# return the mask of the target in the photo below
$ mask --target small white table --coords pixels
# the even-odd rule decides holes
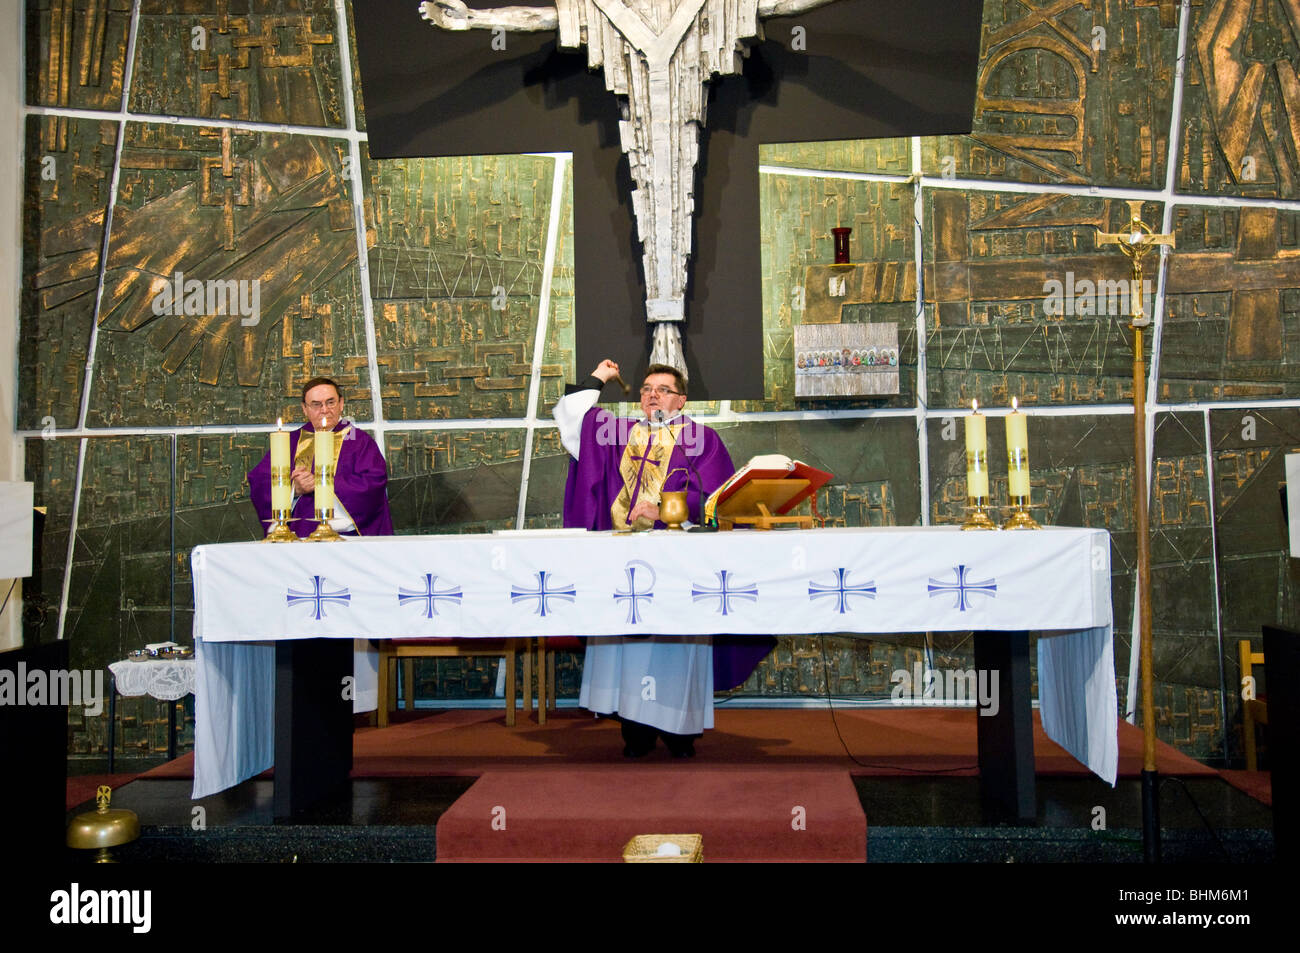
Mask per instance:
[[[110,725],[108,771],[113,774],[115,764],[115,714],[117,693],[127,697],[149,696],[163,701],[177,701],[195,692],[196,676],[196,662],[194,658],[184,659],[151,659],[139,662],[128,659],[110,663],[108,667],[113,678],[115,690],[110,693]],[[174,705],[168,705],[168,761],[176,758],[176,718]]]

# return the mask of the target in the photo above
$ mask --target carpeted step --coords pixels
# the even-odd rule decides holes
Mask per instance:
[[[866,821],[852,779],[846,770],[825,768],[724,766],[685,762],[665,764],[509,768],[487,771],[439,820],[437,826],[437,861],[448,862],[619,862],[624,844],[637,834],[702,834],[705,862],[863,862],[866,858]]]

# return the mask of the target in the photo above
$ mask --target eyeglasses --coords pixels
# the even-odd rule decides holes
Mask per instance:
[[[318,412],[322,410],[333,410],[340,402],[340,398],[333,398],[323,402],[319,401],[313,401],[306,404],[310,410]]]
[[[680,392],[675,391],[665,386],[653,387],[646,385],[639,390],[642,397],[650,396],[652,394],[662,397],[670,395],[680,395]]]

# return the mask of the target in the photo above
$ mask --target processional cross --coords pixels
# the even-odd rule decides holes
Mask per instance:
[[[461,0],[426,0],[420,7],[423,18],[444,29],[458,31],[474,29],[528,32],[558,31],[561,48],[587,47],[589,69],[603,68],[607,90],[626,98],[625,118],[619,123],[621,149],[628,158],[635,185],[632,200],[637,230],[642,243],[647,320],[655,326],[650,362],[668,364],[688,374],[678,325],[684,318],[700,129],[705,124],[705,84],[715,76],[739,74],[750,41],[762,38],[762,18],[796,14],[827,5],[835,0],[742,0],[726,3],[715,0],[558,0],[555,7],[498,7],[482,10],[468,8]]]
[[[1131,263],[1132,272],[1130,297],[1134,355],[1133,372],[1135,479],[1134,498],[1140,601],[1140,655],[1144,744],[1143,793],[1144,839],[1147,862],[1159,862],[1158,779],[1156,768],[1149,526],[1148,521],[1145,424],[1145,374],[1143,328],[1149,324],[1152,316],[1144,313],[1142,302],[1143,258],[1161,246],[1174,247],[1174,234],[1158,234],[1141,220],[1142,200],[1129,200],[1131,219],[1124,231],[1113,233],[1097,232],[1097,245],[1115,244]]]

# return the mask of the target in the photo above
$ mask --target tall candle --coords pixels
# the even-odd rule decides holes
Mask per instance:
[[[314,490],[316,512],[332,511],[334,504],[333,481],[334,449],[334,433],[328,429],[328,419],[322,421],[322,429],[317,431],[314,438],[315,488]]]
[[[1008,457],[1009,495],[1013,498],[1027,498],[1030,494],[1030,475],[1028,457],[1027,419],[1025,414],[1018,411],[1018,403],[1014,397],[1012,411],[1006,418],[1006,436]]]
[[[967,497],[978,498],[987,498],[989,494],[989,486],[987,466],[987,451],[986,418],[979,413],[977,401],[972,400],[972,414],[966,418],[965,427],[967,471]]]
[[[282,430],[282,419],[277,419],[277,431],[270,433],[271,471],[272,476],[271,491],[272,499],[271,503],[273,511],[286,511],[290,508],[292,500],[292,489],[290,481],[290,434]]]

